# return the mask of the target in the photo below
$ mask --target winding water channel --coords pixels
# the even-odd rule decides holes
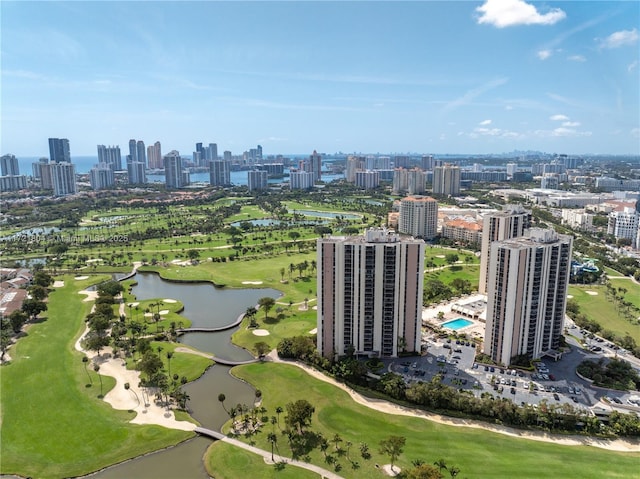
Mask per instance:
[[[274,289],[231,289],[217,288],[209,283],[179,283],[166,281],[151,273],[139,273],[134,277],[137,282],[132,291],[138,300],[158,298],[176,299],[184,303],[183,316],[191,320],[193,327],[218,327],[233,323],[248,307],[255,306],[260,298],[267,296],[277,298],[282,294]],[[114,479],[128,478],[139,479],[177,478],[186,479],[208,479],[202,458],[211,443],[210,439],[196,437],[174,447],[134,459],[93,474],[91,478]],[[230,367],[215,364],[198,380],[184,386],[190,398],[188,405],[192,416],[205,427],[217,430],[229,419],[217,398],[219,393],[225,393],[227,405],[251,404],[254,399],[254,391],[252,387],[230,375]],[[254,357],[246,351],[232,344],[231,337],[238,327],[215,333],[187,333],[181,337],[180,342],[225,359],[244,360]]]

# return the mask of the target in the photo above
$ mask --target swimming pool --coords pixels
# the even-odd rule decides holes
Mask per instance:
[[[446,322],[441,325],[442,327],[446,327],[455,331],[470,325],[474,322],[463,318],[456,318],[458,319],[451,320]]]

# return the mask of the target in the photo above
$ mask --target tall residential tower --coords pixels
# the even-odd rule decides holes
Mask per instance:
[[[400,351],[419,352],[421,347],[421,321],[423,286],[423,268],[425,245],[422,240],[402,237],[394,232],[384,229],[368,229],[363,236],[319,238],[317,242],[317,277],[318,299],[317,324],[317,345],[319,353],[327,358],[343,355],[350,351],[368,356],[396,357]]]

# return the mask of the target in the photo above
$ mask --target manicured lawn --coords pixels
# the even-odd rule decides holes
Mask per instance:
[[[474,264],[470,265],[464,264],[460,265],[455,265],[452,267],[447,267],[444,269],[433,271],[425,273],[425,280],[436,279],[447,285],[457,278],[469,281],[473,290],[477,290],[479,282],[480,265]]]
[[[580,307],[580,312],[584,314],[590,319],[597,321],[604,329],[612,331],[618,335],[623,336],[627,333],[634,338],[640,344],[640,326],[632,324],[619,315],[615,307],[606,297],[606,289],[604,286],[592,285],[570,285],[568,294],[574,296],[573,297]],[[597,293],[597,295],[590,295],[585,291],[591,291]],[[632,282],[629,282],[628,288]]]
[[[383,477],[374,464],[389,464],[389,458],[378,454],[378,443],[390,435],[406,436],[406,447],[396,463],[404,469],[410,468],[412,460],[421,459],[430,464],[441,458],[461,469],[460,477],[528,478],[555,477],[583,479],[628,478],[637,476],[640,454],[615,453],[592,447],[573,447],[514,438],[478,429],[447,426],[421,419],[379,413],[353,402],[345,392],[331,385],[314,379],[295,366],[270,363],[257,363],[234,368],[233,373],[262,391],[263,403],[271,417],[277,407],[299,399],[306,399],[316,408],[312,421],[312,431],[321,432],[329,441],[337,432],[343,440],[341,447],[345,448],[346,441],[351,441],[350,458],[359,462],[359,470],[353,470],[345,457],[337,458],[343,467],[339,474],[346,478]],[[255,461],[236,459],[226,463],[210,455],[206,462],[214,477],[269,477],[270,466],[265,466],[259,458]],[[286,437],[279,433],[278,426],[266,425],[262,432],[252,438],[261,449],[271,450],[265,435],[273,429],[278,435],[278,444],[283,455],[290,455]],[[311,461],[329,469],[318,448],[310,452]],[[360,458],[359,445],[362,441],[368,444],[372,457],[368,460]],[[233,473],[227,467],[239,467],[237,475],[219,476]],[[280,418],[280,426],[284,424],[284,413]],[[329,453],[335,447],[331,443]]]
[[[81,359],[82,355],[72,347],[84,327],[83,321],[91,306],[77,291],[97,280],[74,281],[72,276],[64,276],[65,286],[54,290],[50,295],[48,311],[42,314],[46,321],[28,327],[28,335],[11,348],[12,364],[1,367],[2,443],[0,450],[1,472],[41,478],[83,475],[111,464],[171,445],[190,437],[193,433],[168,429],[158,426],[142,426],[129,424],[132,413],[112,409],[110,405],[97,398],[99,391],[98,380],[92,371],[93,387],[86,388],[87,378]],[[112,378],[102,377],[105,393],[115,384]]]
[[[624,300],[630,302],[636,306],[640,308],[640,285],[635,283],[630,279],[610,279],[610,283],[615,289],[622,288],[626,290],[626,293],[624,293]]]
[[[284,470],[277,471],[273,465],[266,465],[262,457],[231,445],[217,440],[207,451],[205,455],[205,465],[210,475],[218,479],[236,479],[241,476],[248,478],[273,479],[318,479],[319,475],[302,468],[291,466],[285,466]]]

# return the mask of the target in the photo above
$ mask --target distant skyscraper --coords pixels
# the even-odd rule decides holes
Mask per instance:
[[[98,159],[98,163],[104,163],[108,165],[112,170],[117,171],[122,170],[121,154],[119,146],[111,146],[107,147],[104,145],[97,145]]]
[[[147,148],[147,157],[148,165],[149,169],[164,169],[164,164],[161,151],[161,144],[158,140],[152,145]]]
[[[374,189],[378,187],[380,183],[380,175],[378,171],[358,170],[355,175],[355,185],[360,188],[367,189]]]
[[[130,161],[134,162],[137,161],[137,144],[135,139],[130,139],[129,142],[129,151]]]
[[[290,182],[290,189],[292,190],[301,189],[305,190],[313,188],[315,181],[315,173],[306,171],[300,171],[296,169],[292,169],[289,174]]]
[[[210,143],[207,149],[206,155],[207,155],[206,159],[210,161],[214,161],[218,160],[218,151],[217,144],[215,143]]]
[[[48,165],[50,170],[54,196],[64,196],[74,194],[77,192],[75,177],[75,166],[68,162],[61,162],[57,163],[51,163]]]
[[[183,173],[182,159],[178,151],[173,150],[164,156],[165,182],[167,188],[180,188],[184,186],[183,181],[184,180]]]
[[[422,240],[404,238],[390,230],[382,229],[371,229],[366,231],[364,236],[321,238],[317,240],[317,278],[318,300],[317,323],[317,349],[322,356],[330,359],[347,354],[351,349],[355,354],[396,358],[399,352],[419,352],[421,348],[423,269],[425,245]]]
[[[460,194],[460,167],[448,163],[441,166],[435,167],[433,174],[433,195],[452,196],[456,196]]]
[[[100,163],[90,170],[89,174],[90,184],[94,190],[108,189],[114,186],[115,182],[114,170],[110,164],[104,163]]]
[[[50,160],[55,163],[66,162],[71,163],[69,141],[68,139],[50,138],[48,140],[49,146]]]
[[[393,194],[399,194],[420,195],[426,193],[426,174],[423,170],[416,168],[409,170],[402,168],[395,168],[393,174],[393,183],[392,190]]]
[[[432,155],[423,155],[421,159],[421,169],[426,170],[424,171],[431,170],[432,170],[434,165],[434,159]]]
[[[365,158],[357,156],[348,156],[347,160],[346,169],[346,179],[348,182],[355,183],[356,179],[356,171],[364,169]]]
[[[417,238],[428,240],[435,238],[437,234],[438,210],[438,204],[436,200],[430,197],[418,196],[409,196],[401,200],[400,205],[400,211],[398,227],[398,232],[411,235]]]
[[[210,182],[211,186],[227,186],[231,185],[230,174],[230,162],[223,160],[213,160],[209,162],[210,178]]]
[[[311,167],[311,171],[315,174],[315,180],[317,181],[321,180],[322,157],[315,149],[311,155],[310,155],[309,159]]]
[[[0,157],[0,171],[2,176],[15,176],[19,175],[19,166],[17,158],[12,154],[7,154]]]
[[[487,282],[490,264],[494,261],[490,259],[490,246],[492,242],[510,239],[524,235],[525,231],[531,227],[531,211],[525,210],[523,206],[518,204],[509,204],[503,206],[502,211],[486,214],[483,219],[480,274],[479,287],[478,291],[482,294],[487,294]]]
[[[145,145],[143,141],[139,140],[136,144],[136,160],[144,164],[146,169],[147,164],[146,157],[146,150]]]
[[[127,162],[128,184],[146,184],[146,169],[144,163],[133,159],[131,155],[127,155]]]
[[[227,161],[232,161],[232,152],[227,150],[226,149],[223,153],[223,159]]]
[[[538,359],[548,352],[552,353],[559,350],[564,323],[573,237],[566,235],[558,235],[554,230],[530,228],[527,235],[502,241],[496,241],[491,244],[491,261],[488,283],[487,316],[484,345],[484,352],[499,364],[510,365],[516,356],[524,356],[530,359]]]
[[[263,190],[267,189],[268,185],[268,174],[266,170],[253,170],[248,172],[248,185],[249,191]]]

